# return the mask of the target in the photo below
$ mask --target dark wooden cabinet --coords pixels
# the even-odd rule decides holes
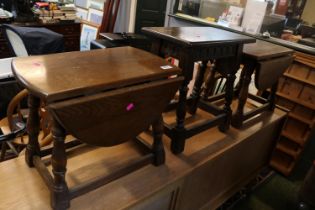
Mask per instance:
[[[80,49],[80,43],[81,23],[79,22],[75,22],[71,23],[47,24],[34,23],[22,24],[17,24],[17,25],[29,27],[44,27],[61,34],[64,35],[65,46],[65,50],[66,52],[73,51],[79,51]],[[4,37],[1,28],[0,33],[0,58],[5,58],[14,56],[11,54],[8,44]],[[17,23],[12,23],[15,24]]]

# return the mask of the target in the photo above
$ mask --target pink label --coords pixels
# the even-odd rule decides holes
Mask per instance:
[[[41,63],[38,62],[34,62],[33,65],[36,66],[41,66]]]
[[[132,103],[129,103],[126,108],[127,111],[130,111],[134,109],[135,107],[136,106]]]

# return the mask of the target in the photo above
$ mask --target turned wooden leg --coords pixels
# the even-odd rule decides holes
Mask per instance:
[[[57,121],[53,119],[52,133],[54,141],[53,143],[52,160],[52,172],[54,176],[54,182],[52,187],[51,198],[51,204],[53,208],[57,210],[66,209],[70,207],[70,200],[68,187],[66,183],[65,178],[67,160],[66,156],[65,139],[65,130]]]
[[[211,63],[210,70],[208,75],[205,81],[205,86],[203,92],[202,97],[205,101],[210,95],[213,95],[215,84],[215,76],[216,72],[215,65],[212,61]]]
[[[178,154],[182,152],[184,150],[185,144],[186,134],[186,130],[184,126],[185,117],[186,113],[186,102],[188,89],[188,85],[190,80],[185,78],[179,89],[179,99],[176,111],[176,117],[177,115],[176,124],[177,122],[175,129],[174,127],[171,145],[171,149],[174,154]]]
[[[1,143],[1,149],[0,162],[4,161],[5,159],[6,152],[7,148],[7,146],[6,142],[2,142],[4,143]]]
[[[26,148],[25,159],[29,167],[33,167],[34,166],[33,161],[33,157],[37,155],[39,156],[40,154],[40,149],[38,141],[39,129],[40,131],[39,113],[40,99],[36,97],[31,94],[30,93],[28,97],[29,115],[27,121],[27,132],[29,137],[29,141]]]
[[[192,101],[192,103],[189,109],[189,113],[191,114],[195,114],[198,106],[199,98],[200,100],[201,88],[204,81],[204,76],[207,66],[208,61],[204,61],[200,64],[200,69],[199,67],[198,71],[194,85],[193,90],[191,95]]]
[[[231,106],[230,108],[233,99],[234,89],[234,83],[236,76],[233,74],[227,74],[226,77],[226,85],[225,98],[225,102],[223,110],[226,114],[226,115],[225,119],[223,123],[219,125],[219,130],[223,132],[224,132],[229,129],[231,121],[232,113]]]
[[[239,95],[240,95],[243,84],[244,79],[246,70],[244,66],[241,72],[240,79],[235,88],[235,96],[239,97]]]
[[[251,81],[251,77],[254,71],[255,67],[255,65],[253,64],[247,64],[249,65],[245,65],[243,70],[242,71],[242,75],[240,83],[242,85],[238,88],[240,88],[240,91],[238,97],[238,106],[236,111],[233,117],[232,118],[232,125],[237,128],[239,128],[243,125],[244,107],[245,105],[247,100],[248,94],[249,85]]]
[[[276,95],[278,84],[278,80],[271,88],[270,96],[269,96],[268,100],[269,106],[269,110],[273,111],[275,108],[275,104],[276,106],[275,101]]]
[[[165,153],[162,139],[163,133],[163,119],[161,115],[159,118],[159,119],[152,124],[153,136],[154,139],[153,144],[154,161],[154,165],[157,166],[164,164],[165,160]]]

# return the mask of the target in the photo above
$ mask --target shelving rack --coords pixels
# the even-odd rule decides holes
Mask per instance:
[[[296,52],[293,64],[289,67],[280,80],[277,95],[276,103],[280,106],[282,106],[289,110],[288,117],[284,125],[282,130],[271,160],[270,165],[277,170],[287,176],[292,172],[300,157],[300,156],[314,129],[315,115],[315,56],[306,55],[302,53]]]

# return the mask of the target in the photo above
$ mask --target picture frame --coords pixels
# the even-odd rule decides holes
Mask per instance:
[[[101,25],[103,17],[103,11],[91,8],[89,8],[88,13],[88,18],[87,20],[92,23],[94,24]]]
[[[76,17],[82,20],[87,20],[88,16],[88,10],[81,8],[77,7],[76,10]]]
[[[99,31],[99,27],[93,26],[95,25],[90,25],[86,23],[85,23],[83,24],[82,25],[81,33],[80,44],[80,51],[85,51],[90,50],[90,42],[98,37]]]
[[[90,2],[90,3],[89,7],[95,9],[99,10],[103,10],[104,8],[104,2],[106,1],[102,0],[89,0]]]
[[[75,0],[74,3],[76,7],[80,7],[83,8],[88,9],[90,5],[90,0]]]

